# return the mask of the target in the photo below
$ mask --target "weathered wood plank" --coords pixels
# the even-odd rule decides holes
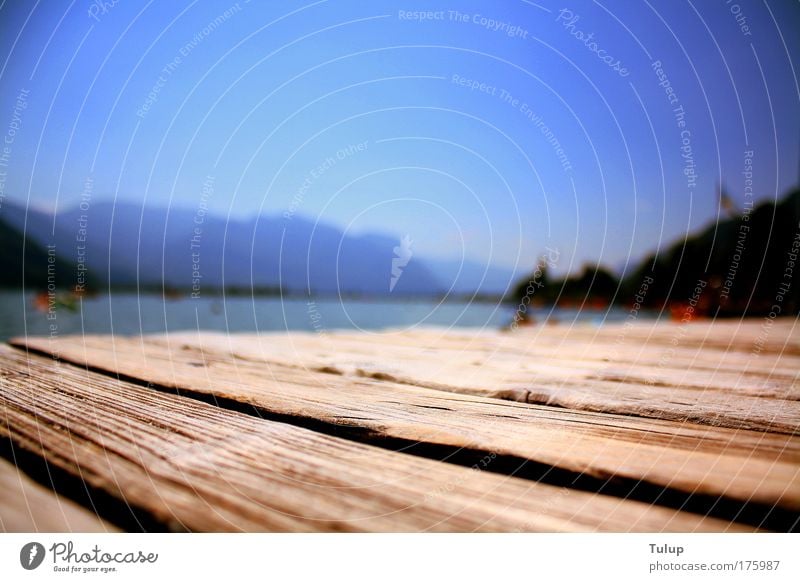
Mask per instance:
[[[230,399],[276,413],[369,430],[379,435],[448,446],[490,451],[603,478],[613,476],[686,491],[774,505],[793,510],[800,508],[800,438],[784,435],[538,406],[439,391],[370,378],[354,378],[234,357],[225,351],[186,349],[184,342],[164,346],[145,338],[85,337],[53,340],[29,338],[22,343],[40,351],[57,353],[66,360],[172,388]]]
[[[204,531],[588,531],[731,531],[748,529],[739,525],[638,502],[571,490],[410,456],[223,409],[188,398],[149,389],[18,350],[0,346],[0,401],[5,412],[0,432],[20,447],[44,457],[49,463],[84,479],[89,484],[177,529]]]
[[[643,343],[631,346],[613,346],[600,339],[596,342],[559,338],[554,344],[527,333],[503,334],[488,332],[470,335],[449,332],[443,336],[400,333],[379,335],[348,332],[331,332],[322,337],[301,333],[291,333],[281,337],[272,337],[267,354],[282,355],[302,361],[306,357],[310,363],[315,359],[329,356],[333,348],[337,348],[339,360],[379,358],[402,360],[433,360],[439,355],[467,360],[473,357],[472,365],[507,366],[506,373],[520,368],[554,370],[554,376],[573,375],[577,371],[595,374],[620,367],[633,377],[642,377],[656,384],[699,386],[705,389],[733,390],[744,392],[752,388],[752,395],[800,399],[800,384],[797,379],[800,368],[800,358],[792,356],[773,356],[763,359],[753,356],[752,360],[737,353],[703,349],[657,346],[650,347]],[[238,334],[232,338],[240,344],[260,337],[255,334]],[[686,377],[689,370],[703,375],[701,379]],[[172,334],[176,339],[183,334]]]
[[[41,486],[4,459],[0,458],[0,533],[47,532],[111,532],[118,531],[116,527],[99,518],[95,514]]]
[[[535,348],[523,352],[505,337],[484,336],[477,340],[494,348],[481,350],[462,338],[461,348],[440,345],[435,337],[416,337],[416,345],[405,345],[406,334],[381,336],[338,332],[325,339],[299,334],[257,336],[252,334],[230,336],[205,333],[152,337],[148,341],[230,353],[233,357],[246,358],[267,364],[283,364],[351,376],[364,376],[441,390],[600,412],[618,413],[744,429],[752,429],[794,434],[800,430],[800,382],[776,372],[774,377],[743,372],[713,372],[687,367],[681,370],[667,370],[661,364],[669,362],[660,357],[657,365],[587,359],[568,345],[558,357],[546,348]]]
[[[781,380],[796,381],[800,367],[800,356],[784,353],[726,350],[692,340],[684,341],[687,326],[663,325],[652,331],[653,337],[646,337],[638,325],[608,324],[600,328],[586,325],[570,327],[549,326],[521,329],[511,333],[494,330],[448,329],[423,329],[378,333],[358,333],[347,331],[333,331],[322,334],[286,333],[286,341],[278,341],[274,349],[283,348],[294,354],[300,346],[309,346],[312,350],[326,343],[343,343],[345,353],[368,354],[379,346],[395,349],[400,353],[419,355],[427,353],[432,348],[449,352],[504,356],[521,355],[574,364],[578,361],[655,366],[653,373],[664,371],[685,372],[688,367],[695,370],[736,372],[748,376],[766,376]],[[793,329],[782,325],[772,336],[792,333]],[[751,322],[743,330],[753,327]]]
[[[639,341],[654,345],[673,345],[677,337],[681,345],[687,347],[737,352],[744,355],[749,353],[800,356],[800,330],[796,320],[787,317],[775,320],[755,319],[733,320],[698,320],[687,324],[673,323],[661,321],[656,322],[640,320],[634,325],[627,327],[626,336],[630,341]],[[544,335],[552,338],[567,336],[571,339],[585,338],[595,341],[614,341],[619,335],[620,325],[587,326],[583,325],[556,325],[537,327],[525,332]]]

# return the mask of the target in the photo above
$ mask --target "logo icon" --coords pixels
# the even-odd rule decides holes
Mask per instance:
[[[42,544],[35,542],[30,542],[23,546],[20,552],[20,562],[23,568],[27,570],[33,570],[40,566],[45,557],[45,549]]]
[[[394,247],[393,250],[395,256],[392,260],[391,277],[389,289],[391,293],[402,274],[403,270],[408,264],[413,254],[411,246],[413,242],[408,234],[400,240],[399,246]]]

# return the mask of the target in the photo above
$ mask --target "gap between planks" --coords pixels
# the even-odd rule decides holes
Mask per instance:
[[[380,436],[453,447],[487,451],[598,478],[620,480],[746,503],[754,503],[794,513],[800,509],[800,439],[792,436],[694,425],[685,423],[535,406],[438,391],[368,378],[349,378],[273,364],[266,364],[204,348],[200,360],[196,351],[181,349],[181,344],[166,346],[149,338],[86,338],[63,338],[53,341],[30,338],[22,343],[30,348],[56,354],[64,360],[190,394],[224,398],[276,414],[319,421],[332,425],[365,430]]]
[[[738,531],[753,528],[666,508],[502,476],[402,454],[223,409],[177,395],[160,392],[40,356],[1,347],[0,392],[5,417],[0,432],[18,448],[43,459],[54,468],[80,478],[92,491],[100,491],[120,505],[142,511],[169,530],[214,531]]]
[[[204,332],[200,334],[179,333],[168,336],[149,336],[143,341],[165,345],[169,349],[195,350],[200,358],[213,359],[221,353],[233,358],[250,360],[265,365],[288,366],[351,377],[366,377],[446,391],[583,410],[692,422],[716,426],[796,434],[800,425],[800,388],[795,377],[788,374],[788,361],[771,376],[761,373],[699,371],[687,365],[680,372],[656,367],[656,373],[646,375],[647,365],[633,365],[617,355],[615,360],[588,360],[571,345],[573,351],[532,347],[525,353],[526,344],[517,338],[513,344],[503,336],[479,337],[478,342],[461,340],[461,349],[451,341],[416,337],[416,345],[408,344],[406,334],[362,335],[340,332],[326,339],[301,334],[227,335]],[[581,352],[602,350],[606,345],[581,347]],[[664,356],[654,353],[647,361],[662,360]],[[86,343],[93,345],[106,340],[89,338]],[[553,351],[569,353],[556,358]],[[718,356],[726,352],[711,351]]]
[[[116,527],[96,516],[94,512],[85,508],[39,484],[22,472],[12,463],[0,457],[0,533],[18,533],[33,532],[37,533],[58,532],[112,532],[119,531]]]

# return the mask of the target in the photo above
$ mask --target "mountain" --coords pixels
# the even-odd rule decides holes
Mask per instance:
[[[261,215],[245,219],[232,219],[180,208],[159,208],[125,202],[97,202],[82,210],[75,208],[52,215],[31,209],[27,211],[27,233],[41,244],[55,244],[62,256],[77,260],[79,247],[84,246],[86,261],[99,280],[111,286],[170,287],[187,291],[200,278],[200,289],[281,289],[286,292],[409,296],[438,295],[452,288],[454,292],[504,293],[513,277],[509,271],[466,261],[460,273],[451,262],[426,259],[413,253],[413,247],[404,250],[399,239],[380,234],[345,235],[338,228],[295,215],[288,219],[278,216]],[[9,204],[4,210],[5,219],[20,228],[25,224],[26,210]]]
[[[621,282],[614,274],[599,267],[587,266],[581,274],[550,282],[544,269],[540,271],[535,287],[530,285],[531,276],[522,279],[515,288],[514,297],[520,301],[527,293],[531,302],[538,302],[580,305],[606,305],[613,300],[622,305],[630,306],[635,303],[642,307],[658,310],[667,310],[679,318],[700,315],[740,317],[744,315],[792,315],[800,312],[800,229],[800,190],[794,190],[778,202],[765,202],[734,217],[714,223],[696,234],[674,243],[661,252],[648,256]]]
[[[2,276],[0,276],[0,287],[9,288],[16,288],[23,287],[42,290],[47,289],[49,282],[56,286],[75,278],[75,266],[63,260],[53,253],[48,253],[48,249],[24,235],[16,228],[8,224],[0,215],[0,264],[2,264]]]
[[[659,254],[648,256],[625,282],[628,297],[638,288],[646,276],[654,279],[645,299],[645,306],[660,308],[672,302],[686,303],[693,299],[698,286],[702,287],[698,302],[705,310],[725,315],[768,314],[776,303],[781,303],[783,314],[796,313],[800,307],[800,270],[789,261],[796,261],[800,240],[800,190],[794,190],[776,202],[765,202],[739,215],[711,225],[699,233],[675,243]],[[787,282],[790,286],[781,293]]]
[[[463,295],[482,293],[493,295],[505,295],[506,291],[517,281],[517,273],[508,268],[482,264],[474,261],[463,260],[432,259],[428,258],[424,261],[436,275],[439,281],[452,293]]]

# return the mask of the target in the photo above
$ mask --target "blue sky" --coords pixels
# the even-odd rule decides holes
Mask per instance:
[[[77,205],[87,177],[94,179],[93,200],[133,200],[159,206],[198,207],[207,176],[214,176],[213,212],[237,217],[288,212],[337,225],[350,233],[379,232],[411,237],[420,255],[457,258],[463,255],[496,265],[526,269],[547,246],[561,251],[560,273],[596,261],[616,268],[716,219],[716,182],[723,181],[734,199],[744,205],[744,151],[753,151],[753,199],[775,199],[797,184],[800,158],[800,93],[797,85],[800,14],[798,2],[524,2],[348,2],[127,2],[51,4],[5,0],[0,9],[0,131],[10,125],[19,91],[29,91],[13,141],[2,194],[10,200],[44,209]],[[653,65],[658,60],[675,95],[672,105]],[[679,127],[674,108],[683,107],[685,126]],[[686,178],[687,163],[697,178]],[[413,13],[431,11],[423,21]]]

